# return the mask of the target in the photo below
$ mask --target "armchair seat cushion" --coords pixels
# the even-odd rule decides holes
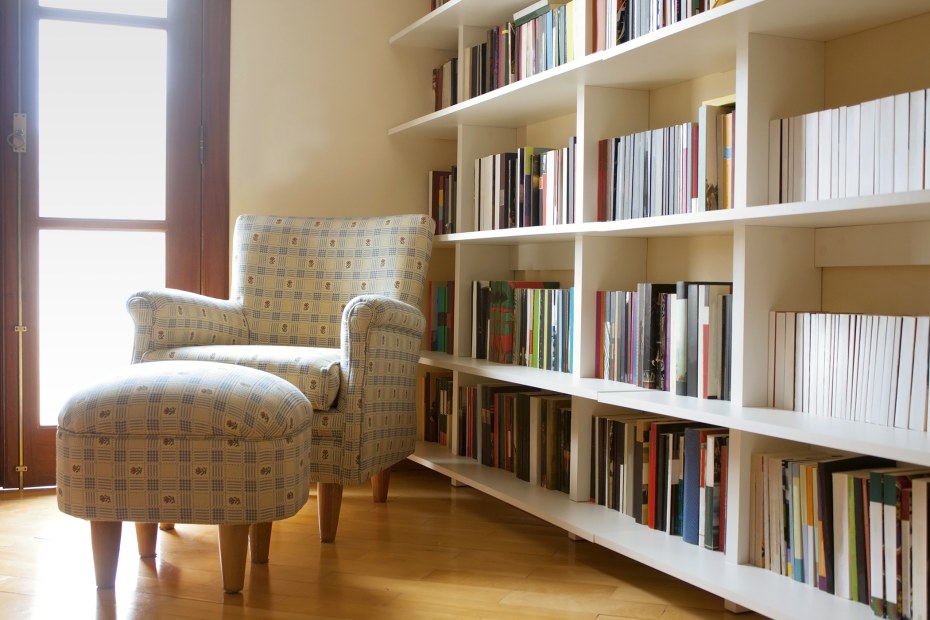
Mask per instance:
[[[310,401],[315,412],[327,412],[336,400],[340,387],[340,367],[341,353],[340,349],[278,345],[208,345],[169,348],[149,351],[144,354],[142,361],[146,362],[172,360],[209,361],[240,365],[268,372],[286,380],[299,389]],[[321,429],[326,435],[338,430],[338,422],[331,417],[325,421],[327,430]],[[314,425],[323,424],[324,420],[315,420]]]

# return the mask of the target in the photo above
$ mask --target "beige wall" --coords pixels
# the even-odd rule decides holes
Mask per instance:
[[[454,160],[454,143],[387,136],[389,128],[431,111],[431,69],[452,54],[435,51],[388,46],[388,38],[426,13],[427,0],[232,0],[231,58],[230,197],[231,223],[242,213],[321,215],[360,215],[426,211],[427,171],[434,167],[447,168]]]

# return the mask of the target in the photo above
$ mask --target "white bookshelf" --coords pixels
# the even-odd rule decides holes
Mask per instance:
[[[894,53],[930,57],[930,4],[925,0],[735,0],[723,6],[606,51],[578,56],[572,63],[393,127],[388,135],[456,141],[459,175],[459,232],[437,237],[435,246],[451,252],[456,290],[454,354],[422,352],[421,366],[452,371],[455,387],[497,381],[560,392],[572,396],[572,488],[569,495],[539,488],[434,444],[420,443],[412,460],[524,510],[577,535],[694,584],[739,605],[773,617],[872,618],[870,609],[749,565],[749,463],[752,453],[791,446],[810,445],[930,466],[930,434],[766,408],[769,312],[774,310],[930,314],[930,190],[768,205],[769,121],[930,86],[930,64],[900,63]],[[708,551],[636,523],[621,514],[587,502],[590,458],[590,418],[602,412],[637,410],[727,427],[731,433],[728,481],[726,553]],[[637,282],[675,281],[681,279],[733,280],[732,402],[706,401],[594,378],[594,292],[633,288]],[[595,222],[597,140],[694,120],[699,101],[733,93],[737,96],[735,191],[732,210],[609,222]],[[522,277],[556,279],[575,289],[573,374],[565,374],[471,359],[471,281]],[[562,146],[570,134],[578,138],[575,224],[475,232],[472,219],[473,159],[523,145]],[[391,43],[458,50],[529,1],[455,0],[396,34]],[[867,65],[842,51],[867,46],[879,57]],[[584,9],[575,33],[577,46],[590,47]]]
[[[737,565],[728,561],[725,555],[682,542],[680,538],[636,524],[634,520],[613,510],[585,502],[567,501],[564,494],[519,481],[510,473],[480,465],[473,459],[454,455],[435,444],[420,442],[411,460],[527,512],[580,538],[600,545],[704,589],[735,603],[772,617],[865,619],[873,617],[869,607],[842,600],[760,568]]]

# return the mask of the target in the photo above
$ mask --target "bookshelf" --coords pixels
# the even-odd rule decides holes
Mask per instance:
[[[421,442],[411,459],[557,525],[573,535],[619,552],[712,592],[737,605],[774,617],[874,618],[871,609],[749,564],[749,464],[753,453],[812,446],[889,458],[930,468],[930,434],[766,408],[769,312],[780,310],[930,315],[930,265],[925,240],[930,228],[930,189],[769,205],[769,129],[772,120],[930,87],[930,67],[903,58],[930,54],[930,9],[925,0],[822,0],[734,0],[730,3],[607,50],[591,53],[590,1],[576,6],[576,61],[436,112],[412,109],[409,120],[388,130],[390,135],[455,141],[459,174],[459,230],[436,238],[457,284],[454,354],[422,352],[421,367],[452,371],[456,386],[498,381],[564,393],[572,397],[572,477],[570,494],[547,491],[437,445]],[[710,551],[634,522],[616,511],[588,502],[591,417],[630,409],[730,428],[726,553]],[[733,281],[732,401],[701,400],[594,378],[595,291],[635,288],[636,283],[697,279]],[[597,140],[693,121],[701,101],[733,93],[737,101],[734,209],[606,222],[596,222]],[[575,291],[573,372],[569,374],[472,360],[469,285],[474,279],[555,278]],[[527,144],[560,146],[573,134],[578,139],[575,224],[487,231],[473,230],[474,159]],[[528,2],[454,0],[395,34],[390,43],[458,51]],[[865,61],[859,47],[876,57]]]

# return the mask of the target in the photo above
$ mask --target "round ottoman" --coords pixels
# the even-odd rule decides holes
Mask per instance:
[[[231,593],[242,589],[250,529],[252,525],[252,561],[266,561],[272,521],[293,516],[308,500],[312,405],[297,387],[274,375],[242,366],[200,361],[166,361],[131,365],[119,375],[90,386],[73,395],[60,411],[56,444],[58,505],[61,512],[90,521],[97,588],[114,587],[122,521],[135,521],[140,556],[154,556],[158,523],[218,524],[224,590]]]

